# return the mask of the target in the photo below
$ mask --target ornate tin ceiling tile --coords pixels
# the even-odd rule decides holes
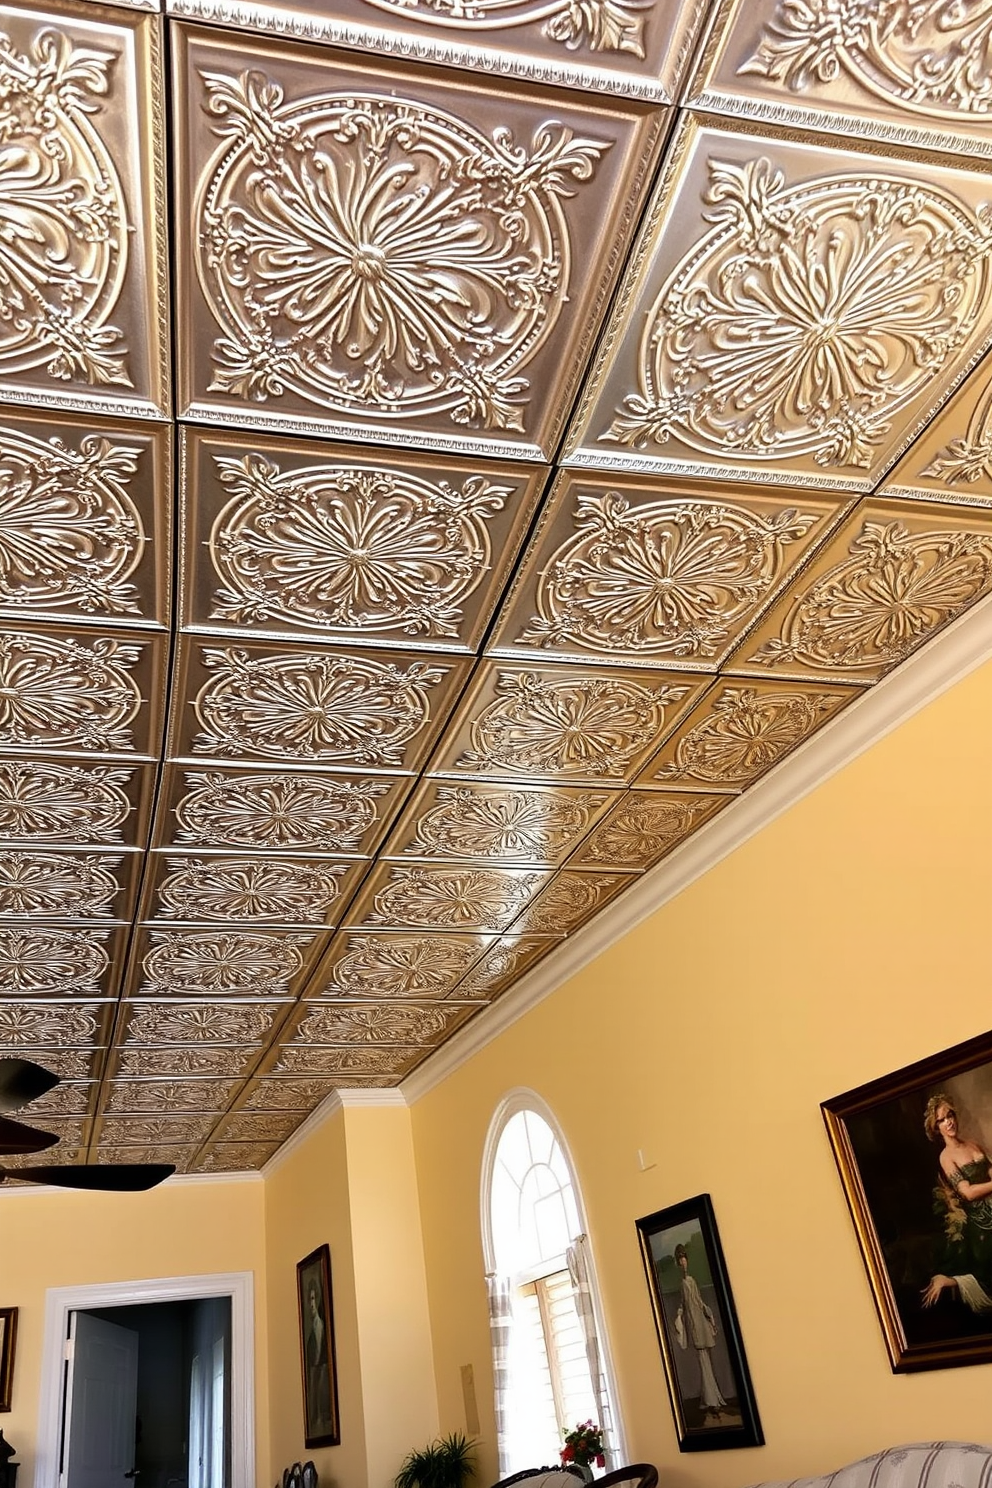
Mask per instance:
[[[51,1115],[62,1116],[86,1116],[98,1088],[96,1082],[88,1082],[82,1083],[63,1083],[39,1097],[32,1099],[30,1106],[30,1121],[40,1120]]]
[[[49,1148],[42,1154],[25,1154],[4,1156],[3,1167],[13,1169],[32,1166],[45,1161],[66,1165],[76,1164],[81,1156],[81,1148],[71,1142],[61,1142]]]
[[[105,1111],[124,1114],[138,1112],[159,1114],[164,1112],[189,1111],[209,1114],[223,1111],[239,1086],[238,1082],[230,1079],[199,1078],[182,1080],[116,1080],[110,1085],[105,1104]]]
[[[184,580],[181,607],[185,626],[287,635],[302,640],[475,650],[509,573],[548,471],[493,463],[480,474],[478,462],[457,462],[436,454],[385,460],[359,448],[186,431],[182,472]]]
[[[992,588],[992,514],[975,509],[873,499],[862,504],[822,552],[792,594],[782,600],[740,650],[732,664],[736,669],[783,675],[837,677],[869,682],[886,673]]]
[[[992,316],[992,177],[953,167],[861,150],[828,148],[806,137],[763,134],[742,124],[736,133],[690,117],[674,143],[567,447],[568,463],[868,491],[989,339]]]
[[[159,755],[164,683],[164,638],[157,635],[115,635],[80,631],[78,638],[64,632],[4,628],[0,633],[0,749],[10,752],[139,755]]]
[[[432,772],[597,785],[623,785],[705,687],[704,678],[678,674],[664,677],[642,671],[623,672],[548,665],[525,668],[493,664],[481,667],[475,685],[448,731],[441,751],[431,765]]]
[[[514,983],[529,968],[555,945],[555,940],[547,939],[506,937],[489,951],[452,993],[452,998],[474,1000],[481,1002],[492,1000]]]
[[[140,864],[139,854],[109,856],[98,854],[0,848],[0,919],[123,919],[133,898],[133,881]]]
[[[571,934],[635,881],[638,875],[617,873],[601,874],[564,870],[558,874],[536,901],[513,924],[513,931],[560,937]]]
[[[0,759],[0,840],[22,847],[123,846],[142,843],[146,834],[152,767],[127,767],[93,766],[38,759],[29,761]]]
[[[277,1143],[225,1143],[216,1145],[191,1165],[191,1171],[204,1172],[254,1171],[262,1168],[267,1161],[273,1156],[278,1147]]]
[[[385,651],[371,655],[263,647],[245,641],[220,647],[185,639],[188,707],[175,706],[172,754],[280,761],[289,765],[323,765],[339,768],[410,769],[422,757],[449,710],[453,690],[464,681],[466,660],[439,657],[435,662]]]
[[[741,790],[758,779],[860,694],[853,688],[831,689],[781,680],[730,678],[717,682],[702,703],[667,742],[637,783],[670,785],[678,789]]]
[[[54,1053],[62,1048],[76,1046],[91,1048],[105,1043],[108,1004],[87,1005],[48,1002],[16,1003],[7,999],[0,1007],[0,1045],[8,1055],[18,1048],[26,1050],[36,1046],[51,1045]],[[46,1051],[45,1055],[37,1057],[45,1066],[62,1075],[64,1067],[50,1062],[52,1056]],[[72,1065],[82,1072],[70,1078],[88,1078],[91,1073],[88,1060]],[[35,1058],[33,1053],[24,1057]]]
[[[279,1004],[247,1005],[230,1002],[193,1004],[176,1002],[169,1004],[130,1004],[127,1010],[127,1027],[122,1042],[128,1045],[160,1045],[177,1044],[194,1047],[201,1045],[263,1045],[280,1010]],[[234,1065],[226,1066],[220,1060],[213,1071],[206,1066],[183,1068],[181,1061],[173,1061],[171,1068],[174,1073],[233,1073]],[[157,1055],[147,1062],[144,1069],[129,1067],[128,1073],[164,1074],[171,1066]]]
[[[142,1117],[131,1114],[126,1116],[105,1116],[101,1121],[99,1141],[115,1145],[137,1143],[188,1144],[200,1144],[209,1136],[216,1118],[212,1116],[193,1117],[181,1116]]]
[[[250,1088],[242,1109],[247,1112],[290,1112],[308,1114],[324,1101],[336,1088],[337,1082],[331,1079],[309,1078],[267,1078],[255,1082]]]
[[[350,1006],[308,1005],[296,1029],[294,1042],[301,1044],[332,1045],[436,1045],[449,1035],[471,1010],[457,1008],[426,1007],[395,1003],[380,1005]]]
[[[881,489],[882,494],[987,506],[992,506],[992,357],[987,356],[967,380],[957,395],[939,412],[912,446]]]
[[[294,1045],[281,1045],[277,1051],[278,1056],[269,1071],[271,1075],[296,1074],[311,1076],[332,1076],[335,1084],[350,1083],[354,1077],[369,1073],[377,1076],[401,1078],[424,1056],[424,1047],[373,1047],[366,1045],[356,1048]]]
[[[992,155],[989,127],[992,104],[992,20],[985,5],[947,5],[944,0],[892,0],[883,7],[856,0],[765,0],[757,5],[740,0],[723,0],[689,91],[690,101],[705,108],[844,135],[855,134],[974,154]]]
[[[367,854],[373,849],[409,786],[409,780],[377,776],[320,775],[309,773],[172,768],[167,810],[160,812],[158,839],[185,849],[205,851],[242,851],[303,855]]]
[[[170,452],[164,427],[137,423],[113,425],[61,415],[58,420],[0,412],[0,613],[30,621],[49,618],[168,624],[170,551],[169,520],[171,511]]]
[[[540,82],[668,102],[675,98],[705,7],[702,0],[672,6],[645,0],[555,0],[542,4],[534,0],[480,0],[470,5],[434,0],[288,0],[166,0],[172,15],[214,21],[345,46],[466,68],[484,75],[514,76]]]
[[[283,1142],[297,1129],[308,1113],[300,1112],[275,1114],[238,1111],[227,1119],[215,1134],[222,1141]]]
[[[100,1164],[166,1163],[174,1165],[178,1173],[185,1173],[196,1151],[196,1146],[167,1146],[163,1145],[147,1146],[105,1146],[101,1143],[96,1149],[94,1154]]]
[[[555,866],[565,858],[617,795],[611,792],[475,784],[451,785],[430,781],[423,786],[385,847],[384,857],[414,857],[422,859],[446,859],[520,865]]]
[[[72,1049],[40,1048],[36,1046],[22,1046],[2,1044],[4,1057],[23,1057],[41,1064],[50,1071],[59,1075],[63,1080],[72,1079],[88,1079],[93,1072],[92,1067],[94,1056],[90,1053]]]
[[[339,936],[307,994],[322,997],[354,997],[366,1000],[429,999],[447,996],[490,944],[492,937],[426,934],[418,935],[395,933],[371,934],[353,934]]]
[[[633,790],[625,796],[570,860],[570,867],[627,867],[638,870],[650,868],[688,837],[727,803],[728,798],[715,795],[683,795]]]
[[[116,937],[118,955],[112,956],[114,944],[107,929],[89,929],[76,925],[69,928],[35,922],[30,925],[0,925],[0,982],[7,998],[98,998],[115,994],[125,938],[119,931]]]
[[[166,252],[160,28],[155,21],[65,0],[50,9],[6,2],[0,8],[0,127],[8,153],[0,206],[4,245],[4,314],[0,319],[0,389],[7,401],[88,409],[94,413],[160,414],[168,408]]]
[[[322,929],[337,923],[354,883],[366,868],[367,864],[269,857],[169,857],[158,856],[155,866],[157,885],[149,894],[147,916],[159,922],[204,922],[246,925],[314,926]]]
[[[403,866],[386,864],[373,873],[358,903],[346,919],[352,925],[431,929],[432,933],[455,931],[501,932],[507,927],[548,880],[548,872],[505,868],[488,869],[464,865]]]
[[[630,232],[634,209],[660,140],[662,111],[612,98],[608,105],[561,93],[550,108],[538,90],[502,81],[418,72],[397,63],[381,63],[372,86],[365,60],[324,49],[177,27],[179,217],[194,224],[180,263],[183,410],[192,416],[308,430],[325,436],[371,438],[481,453],[550,457]]]
[[[123,1048],[116,1055],[116,1074],[122,1077],[176,1077],[225,1076],[234,1079],[242,1078],[259,1057],[257,1045],[247,1048],[226,1047],[216,1048],[191,1047],[169,1048]]]
[[[288,999],[298,991],[306,970],[320,948],[322,938],[306,934],[240,929],[214,929],[207,930],[143,931],[132,958],[134,966],[140,966],[133,995],[142,998],[191,997],[233,999]]]
[[[711,483],[703,487],[619,475],[609,481],[569,471],[560,476],[503,610],[489,653],[501,656],[537,655],[652,665],[714,669],[841,513],[842,502],[793,492],[781,496],[739,495]]]

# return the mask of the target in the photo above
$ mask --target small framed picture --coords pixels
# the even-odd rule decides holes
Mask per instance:
[[[305,1431],[306,1448],[339,1444],[340,1440],[329,1248],[325,1243],[297,1264],[297,1282],[300,1325]]]
[[[9,1412],[11,1408],[12,1388],[18,1309],[13,1308],[0,1309],[0,1412]]]
[[[640,1219],[636,1223],[681,1452],[702,1451],[763,1445],[763,1437],[710,1196],[705,1193]]]
[[[822,1110],[852,1217],[893,1370],[900,1373],[992,1361],[992,1032],[929,1057],[823,1103]]]

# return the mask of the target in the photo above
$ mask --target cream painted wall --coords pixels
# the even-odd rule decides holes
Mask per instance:
[[[888,1443],[933,1435],[992,1440],[992,1365],[896,1376],[892,1375],[819,1111],[820,1101],[987,1029],[990,1023],[992,812],[989,723],[992,712],[992,666],[987,666],[933,704],[776,821],[552,995],[413,1106],[413,1117],[442,1429],[464,1428],[459,1366],[473,1364],[485,1434],[482,1482],[495,1480],[490,1367],[479,1221],[479,1169],[490,1115],[508,1088],[524,1085],[542,1094],[557,1116],[578,1168],[610,1331],[630,1454],[664,1467],[666,1488],[707,1488],[822,1471]],[[714,1200],[766,1436],[765,1448],[679,1456],[634,1231],[634,1218],[702,1191]]]
[[[255,1182],[175,1184],[141,1195],[91,1194],[22,1189],[0,1192],[0,1305],[17,1305],[19,1312],[11,1414],[0,1417],[0,1425],[23,1465],[19,1479],[28,1488],[33,1480],[46,1290],[53,1287],[238,1271],[254,1272],[256,1323],[256,1451],[261,1483],[266,1481],[269,1457],[266,1301],[262,1181]]]

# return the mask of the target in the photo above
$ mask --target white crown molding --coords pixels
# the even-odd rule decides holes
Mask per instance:
[[[261,1176],[266,1180],[336,1111],[346,1108],[391,1107],[406,1107],[408,1103],[404,1093],[399,1088],[381,1089],[351,1089],[345,1088],[330,1093],[293,1134],[271,1157],[261,1171]]]
[[[400,1084],[400,1090],[411,1105],[431,1091],[555,990],[785,811],[992,657],[992,596],[988,596],[882,681],[875,685],[760,781],[746,791],[622,896],[616,905],[571,938],[444,1045]]]
[[[401,1088],[388,1088],[354,1089],[345,1088],[336,1092],[338,1098],[342,1107],[362,1108],[405,1107],[409,1104]]]

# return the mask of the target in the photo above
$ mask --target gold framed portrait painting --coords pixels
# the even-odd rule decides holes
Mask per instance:
[[[12,1386],[18,1308],[0,1308],[0,1412],[9,1412],[11,1408]]]
[[[340,1444],[340,1434],[329,1247],[325,1243],[297,1264],[297,1286],[300,1329],[305,1435],[306,1448]]]

